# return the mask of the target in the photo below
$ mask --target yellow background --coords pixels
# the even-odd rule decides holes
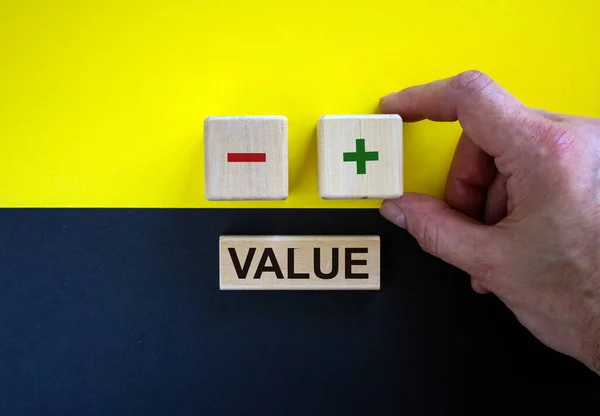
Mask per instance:
[[[474,68],[486,71],[528,105],[564,112],[600,117],[600,2],[596,0],[418,0],[258,0],[164,1],[0,0],[0,206],[161,207],[377,207],[380,201],[323,201],[317,194],[315,125],[322,113],[375,113],[380,96],[388,92]],[[285,202],[207,202],[203,195],[203,119],[210,115],[243,115],[278,114],[289,118],[290,196]],[[460,126],[424,122],[405,126],[405,190],[441,195]]]

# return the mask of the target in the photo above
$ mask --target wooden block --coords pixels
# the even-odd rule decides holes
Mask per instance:
[[[221,236],[220,241],[220,290],[380,290],[380,236]]]
[[[209,200],[282,200],[288,197],[288,120],[282,116],[247,116],[245,117],[206,117],[204,127],[205,198]]]
[[[402,152],[403,134],[403,121],[399,115],[326,115],[319,118],[318,127],[319,195],[325,199],[334,199],[397,198],[403,194]]]

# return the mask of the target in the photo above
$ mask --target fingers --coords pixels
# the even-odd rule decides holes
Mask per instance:
[[[407,193],[399,199],[384,201],[381,208],[381,213],[386,219],[399,226],[407,229],[425,251],[471,274],[478,274],[485,260],[484,247],[490,244],[490,238],[487,228],[461,213],[451,208],[444,202],[426,195]]]
[[[384,113],[398,113],[407,122],[427,119],[435,121],[459,121],[468,136],[487,153],[495,157],[500,156],[507,150],[519,145],[527,135],[521,133],[528,129],[527,123],[518,123],[514,122],[528,112],[527,108],[488,76],[478,71],[467,71],[452,77],[417,86],[411,87],[384,97],[380,103],[380,110]],[[512,123],[506,122],[512,119]]]
[[[485,205],[484,223],[488,225],[492,225],[497,223],[506,217],[507,215],[508,196],[506,186],[508,178],[506,175],[500,173],[496,177],[490,187],[487,194],[487,198]]]
[[[488,189],[497,173],[493,158],[487,154],[463,133],[458,142],[448,175],[445,191],[445,199],[449,206],[470,217],[483,221],[484,211]]]

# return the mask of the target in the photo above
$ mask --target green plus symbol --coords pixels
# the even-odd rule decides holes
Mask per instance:
[[[357,174],[366,174],[366,161],[377,161],[379,160],[377,151],[371,151],[369,152],[365,151],[365,140],[361,138],[356,139],[356,152],[343,152],[343,162],[357,162],[356,169],[357,167]]]

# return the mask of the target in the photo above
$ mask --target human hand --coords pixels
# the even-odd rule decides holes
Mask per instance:
[[[384,201],[381,208],[382,215],[414,236],[423,249],[470,274],[473,289],[479,293],[491,292],[501,299],[523,325],[547,346],[577,359],[600,375],[600,120],[550,113],[525,106],[486,75],[477,71],[468,71],[451,78],[405,89],[382,98],[380,108],[382,112],[400,114],[406,123],[427,119],[435,121],[459,121],[463,129],[448,175],[444,201],[424,195],[407,193],[399,199]]]

